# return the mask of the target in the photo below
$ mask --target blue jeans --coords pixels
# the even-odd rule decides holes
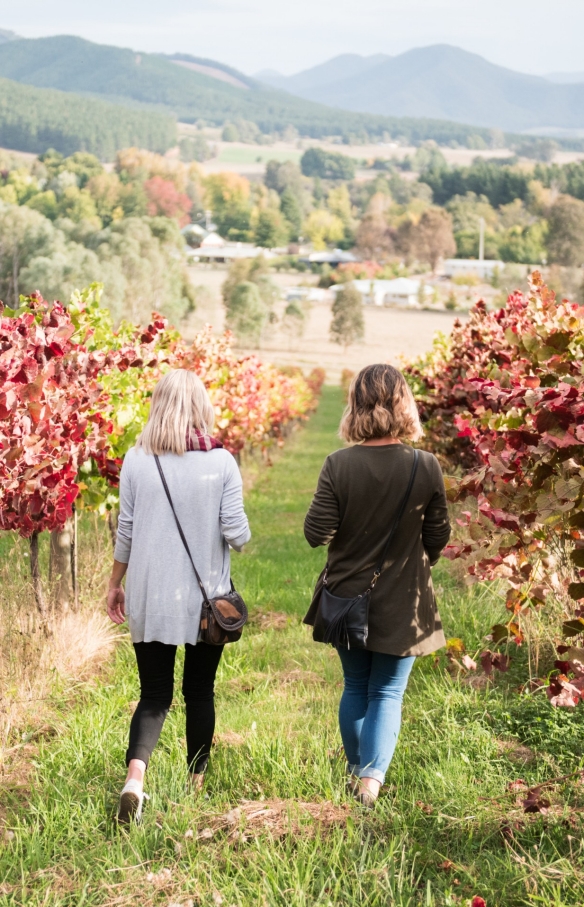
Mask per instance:
[[[387,769],[393,757],[400,729],[402,700],[415,657],[401,657],[359,649],[349,649],[338,647],[338,651],[344,674],[344,688],[339,707],[339,724],[349,772],[362,777],[369,777],[383,783]]]

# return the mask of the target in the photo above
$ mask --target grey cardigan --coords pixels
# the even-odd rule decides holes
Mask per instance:
[[[199,632],[202,596],[188,556],[184,548],[153,457],[141,449],[131,448],[125,457],[120,480],[120,506],[115,559],[128,565],[126,585],[126,609],[132,642],[157,641],[168,644],[196,644]],[[215,449],[207,452],[195,451],[182,455],[165,454],[160,460],[178,516],[208,596],[213,597],[228,592],[230,587],[230,545],[239,551],[251,536],[243,505],[241,476],[233,456],[224,449]]]

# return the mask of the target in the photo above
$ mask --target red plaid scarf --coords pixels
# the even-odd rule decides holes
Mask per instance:
[[[193,428],[187,437],[186,450],[189,451],[198,451],[207,452],[214,449],[223,448],[223,444],[219,440],[201,432]]]

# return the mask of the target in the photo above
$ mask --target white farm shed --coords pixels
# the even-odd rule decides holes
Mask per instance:
[[[483,280],[488,280],[492,278],[496,270],[501,271],[505,267],[505,263],[499,260],[475,259],[447,259],[444,263],[444,273],[446,277],[454,277],[467,274],[475,276]]]
[[[364,304],[380,306],[388,306],[419,307],[419,300],[421,281],[408,278],[397,278],[392,280],[356,280],[352,283],[362,295]],[[428,299],[433,296],[434,291],[432,287],[424,285],[423,294]],[[338,292],[345,284],[339,284],[330,288],[334,292]]]

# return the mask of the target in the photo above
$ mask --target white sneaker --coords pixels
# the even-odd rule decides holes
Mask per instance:
[[[137,823],[141,821],[143,803],[145,799],[149,799],[147,794],[145,794],[139,781],[132,779],[126,783],[120,795],[117,817],[118,824],[128,824],[133,820]]]

